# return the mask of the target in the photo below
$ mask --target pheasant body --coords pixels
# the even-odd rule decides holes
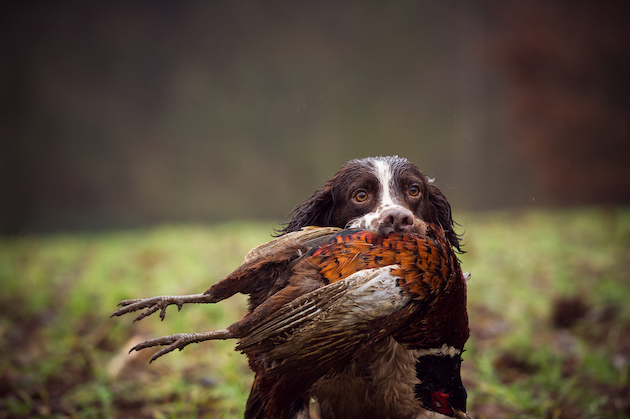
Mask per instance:
[[[462,348],[468,337],[468,321],[466,311],[466,283],[457,259],[449,245],[436,228],[432,228],[429,236],[410,235],[401,233],[391,233],[386,236],[369,231],[345,230],[333,233],[332,238],[312,249],[296,260],[291,268],[291,283],[298,284],[316,280],[318,289],[365,270],[392,266],[391,275],[395,277],[398,290],[403,292],[414,300],[419,309],[426,311],[434,311],[437,318],[431,320],[443,324],[449,322],[458,329],[455,333],[447,333],[445,344]],[[423,336],[406,333],[399,336],[414,348],[421,348],[433,344],[438,335]],[[291,301],[303,294],[291,295],[296,288],[286,287],[278,292],[287,300]],[[436,332],[442,337],[445,331],[437,326]],[[425,334],[431,330],[424,328],[416,331]],[[242,281],[242,278],[233,278],[234,282]],[[214,287],[206,292],[213,295]],[[354,299],[359,297],[353,293]]]
[[[299,283],[303,280],[317,278],[321,285],[312,292],[298,296],[273,314],[268,314],[245,331],[238,322],[233,329],[245,333],[236,347],[248,355],[252,369],[257,373],[258,388],[269,400],[268,409],[272,412],[295,401],[325,374],[341,371],[371,345],[390,336],[410,350],[449,347],[460,352],[468,336],[468,322],[466,310],[466,284],[456,257],[437,229],[432,229],[430,237],[393,233],[385,236],[369,231],[343,230],[297,259],[291,270],[292,281]],[[293,288],[288,287],[279,293],[291,293]],[[242,322],[249,324],[247,316]]]
[[[246,256],[244,264],[227,277],[200,295],[191,296],[190,302],[217,302],[239,292],[250,295],[249,311],[244,318],[219,333],[202,339],[239,338],[237,349],[245,353],[256,376],[246,411],[246,418],[292,418],[304,412],[311,395],[317,395],[316,388],[324,389],[344,375],[361,377],[364,359],[379,363],[377,347],[392,347],[418,358],[416,371],[397,393],[407,393],[403,407],[395,406],[388,416],[401,418],[423,407],[461,418],[469,417],[465,412],[465,393],[459,377],[460,356],[469,334],[466,306],[466,284],[459,263],[441,229],[430,225],[425,236],[396,233],[385,235],[370,231],[309,228],[286,234],[254,249]],[[169,344],[166,352],[200,339],[185,342],[155,339],[135,348]],[[151,306],[141,300],[128,300],[138,308],[118,310],[117,315]],[[422,367],[433,362],[433,356],[447,365],[436,370]],[[137,318],[159,310],[153,306]],[[190,301],[176,300],[170,304],[180,305]]]

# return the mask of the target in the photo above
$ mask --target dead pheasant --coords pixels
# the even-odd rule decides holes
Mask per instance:
[[[424,236],[395,233],[384,235],[369,231],[328,228],[308,228],[284,235],[251,251],[237,270],[202,294],[183,296],[167,296],[122,301],[115,316],[147,308],[135,320],[139,320],[159,310],[163,320],[167,305],[175,304],[179,308],[186,303],[216,303],[239,292],[250,295],[248,315],[224,330],[166,336],[139,344],[131,350],[166,345],[152,359],[195,342],[216,339],[239,338],[237,349],[245,353],[256,376],[245,414],[246,418],[293,418],[307,413],[309,398],[331,399],[341,381],[360,377],[381,364],[386,367],[385,374],[394,374],[394,380],[382,379],[392,387],[391,396],[380,402],[353,402],[351,395],[343,394],[345,402],[320,406],[322,417],[411,417],[424,408],[457,418],[470,418],[466,412],[466,393],[460,378],[461,354],[469,333],[466,305],[466,283],[457,260],[441,229],[429,226]]]

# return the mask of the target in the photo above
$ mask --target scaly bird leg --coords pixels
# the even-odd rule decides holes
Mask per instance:
[[[149,340],[135,346],[128,352],[137,351],[147,348],[157,346],[161,346],[170,345],[154,354],[151,358],[150,363],[152,362],[161,356],[176,349],[182,350],[186,345],[193,343],[199,343],[208,340],[228,339],[236,337],[226,329],[219,330],[201,333],[182,333],[171,335]]]
[[[177,305],[179,311],[185,303],[213,303],[217,300],[208,294],[192,294],[194,295],[172,296],[160,296],[142,299],[135,299],[123,300],[117,304],[121,307],[109,317],[120,316],[132,312],[143,309],[148,307],[148,309],[136,317],[133,322],[139,321],[161,309],[160,316],[161,320],[164,320],[166,309],[169,305]]]

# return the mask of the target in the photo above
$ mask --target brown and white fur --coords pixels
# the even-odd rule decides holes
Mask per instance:
[[[352,160],[344,166],[321,188],[292,211],[292,219],[280,233],[296,231],[310,225],[346,228],[359,228],[383,232],[395,231],[424,234],[427,223],[441,226],[452,246],[460,251],[460,237],[455,233],[450,205],[440,190],[413,164],[403,158],[394,156]],[[319,380],[313,387],[310,396],[318,401],[317,409],[321,418],[419,418],[441,416],[422,409],[414,396],[414,387],[417,382],[415,366],[421,354],[417,351],[407,350],[390,337],[367,349],[342,372]],[[295,417],[308,417],[308,412],[302,412]]]

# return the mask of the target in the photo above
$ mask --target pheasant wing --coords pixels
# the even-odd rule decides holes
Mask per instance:
[[[253,249],[245,256],[244,263],[224,279],[211,287],[204,294],[211,296],[213,300],[219,301],[228,298],[237,293],[250,294],[250,302],[254,308],[274,293],[286,286],[287,267],[308,252],[337,233],[341,229],[328,227],[306,227],[301,230],[278,237]]]
[[[275,255],[287,248],[292,248],[297,249],[303,247],[310,248],[314,247],[320,242],[328,238],[342,229],[334,227],[319,227],[309,226],[301,229],[301,230],[285,234],[270,241],[262,244],[254,248],[247,253],[244,259],[244,264],[252,263],[257,260],[266,259]]]
[[[327,365],[324,359],[332,353],[337,358],[351,354],[361,342],[370,338],[370,330],[374,321],[389,315],[402,308],[410,301],[410,297],[402,292],[398,285],[398,278],[390,272],[398,265],[390,265],[382,268],[362,270],[343,279],[300,296],[251,329],[247,335],[240,339],[237,349],[251,356],[264,356],[265,361],[273,361],[272,371],[279,372],[304,366],[305,361],[309,364]]]

